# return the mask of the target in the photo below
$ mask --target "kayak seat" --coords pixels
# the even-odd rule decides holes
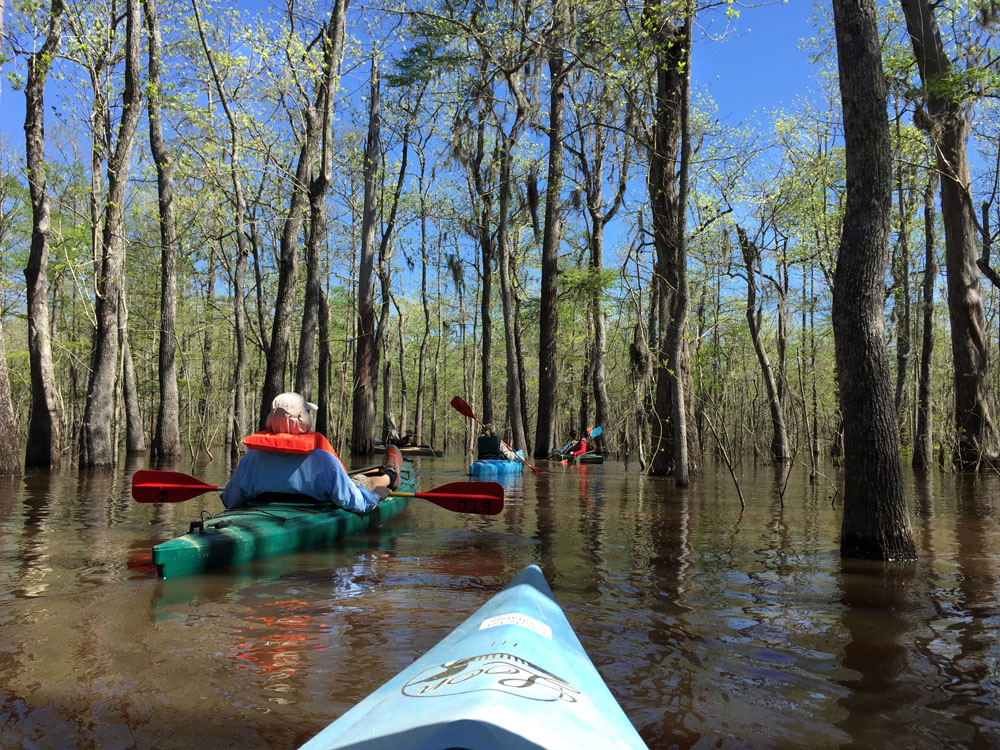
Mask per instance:
[[[321,501],[309,495],[299,493],[285,492],[266,492],[258,495],[251,499],[248,504],[252,505],[283,504],[326,504]]]

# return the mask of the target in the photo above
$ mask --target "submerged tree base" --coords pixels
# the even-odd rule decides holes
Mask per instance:
[[[917,560],[916,548],[911,535],[899,536],[887,539],[878,536],[866,535],[845,532],[842,536],[841,543],[841,559],[852,559],[877,560],[887,562],[904,562]]]

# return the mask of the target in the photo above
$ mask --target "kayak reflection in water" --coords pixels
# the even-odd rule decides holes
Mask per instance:
[[[494,434],[492,424],[486,424],[484,427],[484,434],[479,437],[477,441],[477,454],[478,460],[519,460],[516,454],[504,444],[499,435]]]
[[[250,500],[266,501],[269,495],[276,495],[287,501],[288,494],[305,496],[322,503],[331,503],[357,513],[368,513],[378,505],[379,501],[399,486],[402,463],[402,458],[398,448],[391,445],[387,447],[384,467],[378,467],[373,474],[350,476],[326,438],[315,430],[315,415],[319,408],[297,393],[289,392],[275,396],[264,430],[248,435],[242,442],[251,449],[241,460],[222,493],[222,502],[228,508],[240,507]]]

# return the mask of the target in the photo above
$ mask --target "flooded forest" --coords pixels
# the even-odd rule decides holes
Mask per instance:
[[[3,355],[0,359],[0,454],[5,474],[70,466],[89,472],[144,455],[153,463],[240,455],[242,437],[262,425],[275,394],[294,389],[319,405],[318,427],[341,455],[368,456],[386,439],[403,435],[449,453],[471,453],[479,427],[448,406],[456,394],[526,456],[547,460],[572,430],[602,427],[593,449],[635,471],[686,485],[709,466],[734,481],[750,466],[797,467],[841,494],[844,555],[889,560],[915,556],[903,471],[993,472],[1000,461],[997,417],[998,276],[991,253],[1000,225],[1000,119],[996,57],[1000,15],[995,2],[816,2],[799,46],[810,60],[809,91],[789,92],[784,107],[737,119],[715,104],[730,83],[698,71],[735,38],[754,44],[746,19],[763,10],[730,0],[491,2],[450,0],[363,6],[345,0],[218,5],[195,0],[15,1],[0,4],[3,65],[0,218]]]
[[[588,700],[598,688],[621,723],[601,736],[632,748],[1000,747],[1000,260],[1000,4],[994,0],[409,0],[363,3],[346,0],[0,0],[0,748],[297,747],[398,679],[462,629],[488,647],[435,660],[431,678],[455,725],[459,698],[510,699],[493,659],[510,658],[533,708],[490,710],[507,731],[527,731],[532,710],[549,738],[583,723],[548,718],[591,703],[531,698],[535,677]],[[320,493],[281,482],[312,459],[326,461]],[[256,459],[266,481],[231,504],[227,494]],[[277,396],[303,410],[274,428],[269,417]],[[593,667],[584,681],[543,659]],[[385,710],[361,732],[411,717]],[[523,576],[541,583],[523,603],[515,603]]]

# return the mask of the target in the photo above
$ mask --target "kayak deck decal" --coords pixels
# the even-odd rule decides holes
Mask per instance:
[[[532,631],[550,640],[552,639],[552,631],[549,626],[529,616],[518,613],[513,613],[495,616],[483,620],[479,627],[479,630],[485,630],[490,628],[508,625],[517,625]]]
[[[512,654],[504,653],[490,653],[447,662],[424,670],[412,678],[402,687],[401,692],[408,697],[444,697],[492,690],[536,701],[576,703],[582,692],[566,681],[540,667]]]

